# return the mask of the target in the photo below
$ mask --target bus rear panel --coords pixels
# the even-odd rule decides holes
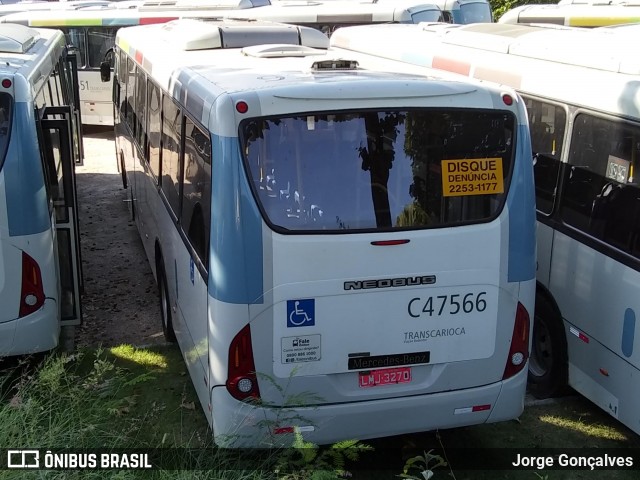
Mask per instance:
[[[367,438],[504,420],[519,416],[523,408],[535,272],[535,243],[532,174],[527,152],[529,137],[521,106],[509,110],[503,102],[502,109],[448,107],[317,111],[246,119],[236,113],[241,157],[252,201],[239,214],[247,235],[260,235],[245,247],[254,253],[243,283],[249,304],[248,323],[231,338],[208,337],[212,352],[244,342],[253,346],[245,354],[253,360],[235,370],[230,364],[214,373],[212,396],[214,433],[235,431],[267,416],[274,422],[271,434],[301,430],[310,441],[328,443],[354,435]],[[227,293],[216,275],[210,277],[210,322],[230,315],[223,299]],[[210,261],[212,265],[227,257],[227,246],[213,242]],[[261,404],[273,407],[259,413],[237,401],[259,396]],[[227,405],[236,415],[216,416],[215,405]],[[222,269],[224,279],[231,284],[235,275]],[[213,211],[212,220],[232,214]],[[245,392],[248,377],[255,387]]]

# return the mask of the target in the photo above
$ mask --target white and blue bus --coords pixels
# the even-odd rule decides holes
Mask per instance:
[[[117,33],[114,87],[116,146],[124,164],[135,220],[159,288],[162,324],[167,340],[176,338],[217,443],[259,445],[284,442],[293,431],[318,444],[507,420],[518,417],[523,411],[535,286],[535,208],[529,130],[523,101],[509,88],[492,88],[467,79],[450,80],[442,71],[430,78],[364,70],[352,61],[327,53],[328,39],[319,31],[303,27],[252,22],[206,22],[182,19],[164,24],[123,28]]]
[[[68,52],[63,32],[46,29],[34,29],[19,25],[2,24],[0,28],[0,306],[0,357],[26,354],[51,350],[58,345],[61,326],[78,324],[81,320],[79,241],[74,169],[81,142],[76,125],[78,90],[75,55]]]
[[[640,159],[640,64],[636,53],[637,25],[587,29],[552,26],[493,24],[459,26],[353,27],[337,30],[331,42],[346,55],[364,54],[373,64],[403,70],[408,67],[425,71],[436,68],[514,87],[523,97],[527,107],[531,131],[536,188],[538,249],[537,288],[533,343],[529,367],[529,388],[539,397],[550,397],[566,391],[569,385],[636,432],[640,434],[640,410],[636,407],[640,393],[640,365],[639,332],[636,320],[640,307],[638,288],[640,284],[640,191],[637,178]]]

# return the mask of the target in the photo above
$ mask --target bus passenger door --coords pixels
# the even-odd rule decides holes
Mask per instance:
[[[79,165],[83,165],[84,155],[82,127],[81,108],[78,79],[78,57],[79,53],[77,49],[73,48],[68,50],[67,59],[70,70],[70,94],[73,98],[72,121],[72,126],[74,133],[72,137],[75,155],[75,163]]]
[[[67,47],[64,60],[60,65],[59,73],[61,86],[63,90],[63,101],[62,105],[68,105],[70,109],[70,113],[72,133],[72,142],[74,158],[76,164],[82,165],[84,158],[84,152],[82,140],[82,121],[80,109],[80,100],[78,78],[78,59],[80,54],[78,49],[72,45]]]
[[[62,325],[79,325],[82,320],[80,297],[82,286],[82,276],[76,187],[75,170],[76,159],[73,136],[74,130],[74,113],[69,106],[47,107],[40,122],[43,144],[43,154],[46,165],[47,181],[52,198],[55,215],[56,227],[61,296],[60,295]]]

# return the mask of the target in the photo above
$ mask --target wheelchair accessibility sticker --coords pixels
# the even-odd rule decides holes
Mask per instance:
[[[287,327],[315,326],[315,299],[301,299],[299,300],[287,300]]]

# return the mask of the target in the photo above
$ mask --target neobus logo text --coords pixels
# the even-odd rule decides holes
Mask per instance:
[[[429,275],[427,276],[404,277],[388,279],[353,281],[344,282],[344,290],[355,290],[381,288],[414,286],[436,284],[436,275]]]

